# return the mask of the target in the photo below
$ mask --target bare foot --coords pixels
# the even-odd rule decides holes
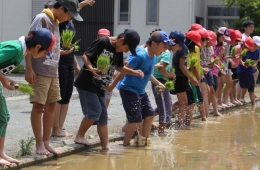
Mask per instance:
[[[0,157],[7,161],[11,163],[15,163],[18,164],[21,162],[18,160],[8,156],[4,153],[2,153],[1,155],[0,153]]]
[[[80,145],[90,146],[91,144],[83,137],[76,136],[75,140],[73,141],[77,144],[82,144]]]
[[[0,161],[0,165],[3,166],[11,166],[13,164],[8,161],[1,158]]]
[[[214,114],[214,116],[218,116],[223,117],[223,115],[218,112]]]
[[[50,153],[45,147],[43,143],[41,144],[36,144],[36,154],[41,155],[49,155]]]
[[[206,117],[202,117],[202,121],[207,121],[207,118]]]
[[[103,151],[107,151],[111,150],[110,146],[108,145],[104,146],[102,146],[102,149]]]
[[[49,152],[54,154],[57,155],[62,154],[60,152],[56,150],[50,145],[48,144],[50,143],[48,143],[44,144],[45,147]]]
[[[51,136],[54,137],[70,137],[74,135],[72,134],[70,134],[62,130],[60,130],[56,133],[52,133]]]

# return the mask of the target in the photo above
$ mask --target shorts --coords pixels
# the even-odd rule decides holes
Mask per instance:
[[[149,100],[147,93],[142,94],[138,94],[127,90],[122,90],[124,89],[120,88],[120,94],[125,112],[126,112],[126,116],[129,123],[138,123],[142,122],[142,120],[149,116],[154,116],[154,111]]]
[[[85,119],[89,119],[97,121],[93,124],[102,125],[107,125],[108,120],[108,116],[106,106],[105,97],[100,96],[95,93],[90,92],[79,88],[77,88],[81,105],[82,111],[85,117]]]
[[[110,100],[112,96],[113,92],[113,91],[109,92],[105,92],[105,98],[106,100]]]
[[[238,77],[237,68],[232,68],[231,71],[233,72],[232,76],[232,80],[238,80]]]
[[[157,93],[155,89],[155,85],[152,83],[151,82],[152,89],[154,96],[157,107],[154,110],[159,113],[159,122],[164,123],[169,123],[171,122],[172,112],[172,99],[170,93],[171,92],[167,89],[162,93]],[[158,79],[160,82],[164,84],[165,82],[166,81],[161,81]]]
[[[10,116],[9,111],[7,107],[6,100],[3,94],[2,89],[2,85],[0,82],[0,137],[5,137],[6,135],[7,125],[10,119]]]
[[[204,78],[203,79],[206,84],[210,86],[213,86],[215,83],[213,77],[212,71],[211,70],[207,73],[209,74],[204,74]]]
[[[61,64],[60,63],[58,68],[59,74],[59,80],[60,90],[61,100],[58,101],[59,104],[68,104],[70,101],[73,91],[74,73],[74,67],[72,66],[68,66]]]
[[[214,75],[213,76],[214,83],[213,87],[215,91],[217,90],[218,86],[218,77]]]
[[[190,83],[189,82],[189,86],[186,92],[188,100],[188,105],[195,103],[203,103],[203,99],[201,91],[199,86],[194,86]]]
[[[186,91],[189,85],[188,78],[185,76],[181,77],[176,77],[175,84],[175,86],[174,91],[169,92],[172,94],[174,94],[181,93]]]
[[[248,92],[254,92],[255,85],[254,76],[244,72],[240,72],[242,73],[238,73],[238,76],[239,84],[241,88],[245,88],[248,89]]]
[[[35,80],[34,84],[30,84],[34,90],[35,94],[34,96],[30,95],[30,102],[32,103],[36,102],[35,103],[43,104],[43,105],[56,102],[60,100],[61,99],[60,94],[59,79],[57,78],[48,77],[36,74],[36,82]]]
[[[232,69],[229,69],[225,70],[226,75],[230,75],[231,76],[233,74],[231,70]]]

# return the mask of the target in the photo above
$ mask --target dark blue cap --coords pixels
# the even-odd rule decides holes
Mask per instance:
[[[180,31],[172,31],[170,34],[169,38],[172,39],[178,40],[177,41],[177,43],[180,44],[181,47],[185,49],[188,49],[185,43],[185,39],[186,39],[184,34]]]

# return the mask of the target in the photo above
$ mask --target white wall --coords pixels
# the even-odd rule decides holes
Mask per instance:
[[[23,35],[27,35],[31,21],[32,17],[32,0],[0,0],[0,42],[8,40],[17,39],[21,36]]]
[[[119,0],[115,0],[115,11],[114,15],[115,19],[114,26],[114,34],[116,35],[122,32],[124,29],[129,28],[135,29],[139,33],[141,37],[141,44],[145,42],[148,38],[151,31],[157,28],[160,28],[165,31],[169,34],[171,30],[179,30],[185,33],[189,28],[190,24],[194,22],[194,10],[192,7],[190,10],[190,4],[193,3],[193,0],[164,0],[159,1],[159,25],[146,25],[146,0],[132,0],[131,3],[130,24],[118,24],[118,12]]]
[[[194,9],[194,20],[195,22],[195,18],[198,17],[203,18],[204,22],[205,20],[204,16],[205,18],[204,12],[205,4],[205,0],[195,0],[193,1],[194,5],[193,3]],[[202,25],[205,25],[203,22]]]

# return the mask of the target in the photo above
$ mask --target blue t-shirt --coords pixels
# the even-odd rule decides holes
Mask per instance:
[[[242,59],[243,63],[244,61],[245,63],[246,59],[257,60],[259,59],[259,51],[260,53],[259,49],[255,50],[254,52],[248,51],[244,57]],[[251,67],[246,68],[240,64],[239,64],[237,69],[238,73],[245,72],[243,73],[247,73],[251,75],[254,75],[254,71],[253,67],[249,66]]]
[[[145,88],[147,84],[150,79],[151,75],[152,75],[154,66],[157,60],[157,58],[156,56],[152,57],[152,58],[148,56],[147,50],[140,46],[139,46],[136,48],[137,56],[130,54],[127,60],[128,60],[128,65],[129,65],[135,70],[139,69],[143,71],[144,75],[144,78],[137,76],[129,75],[125,75],[121,82],[120,87],[120,88],[139,94],[144,94],[145,92]]]

